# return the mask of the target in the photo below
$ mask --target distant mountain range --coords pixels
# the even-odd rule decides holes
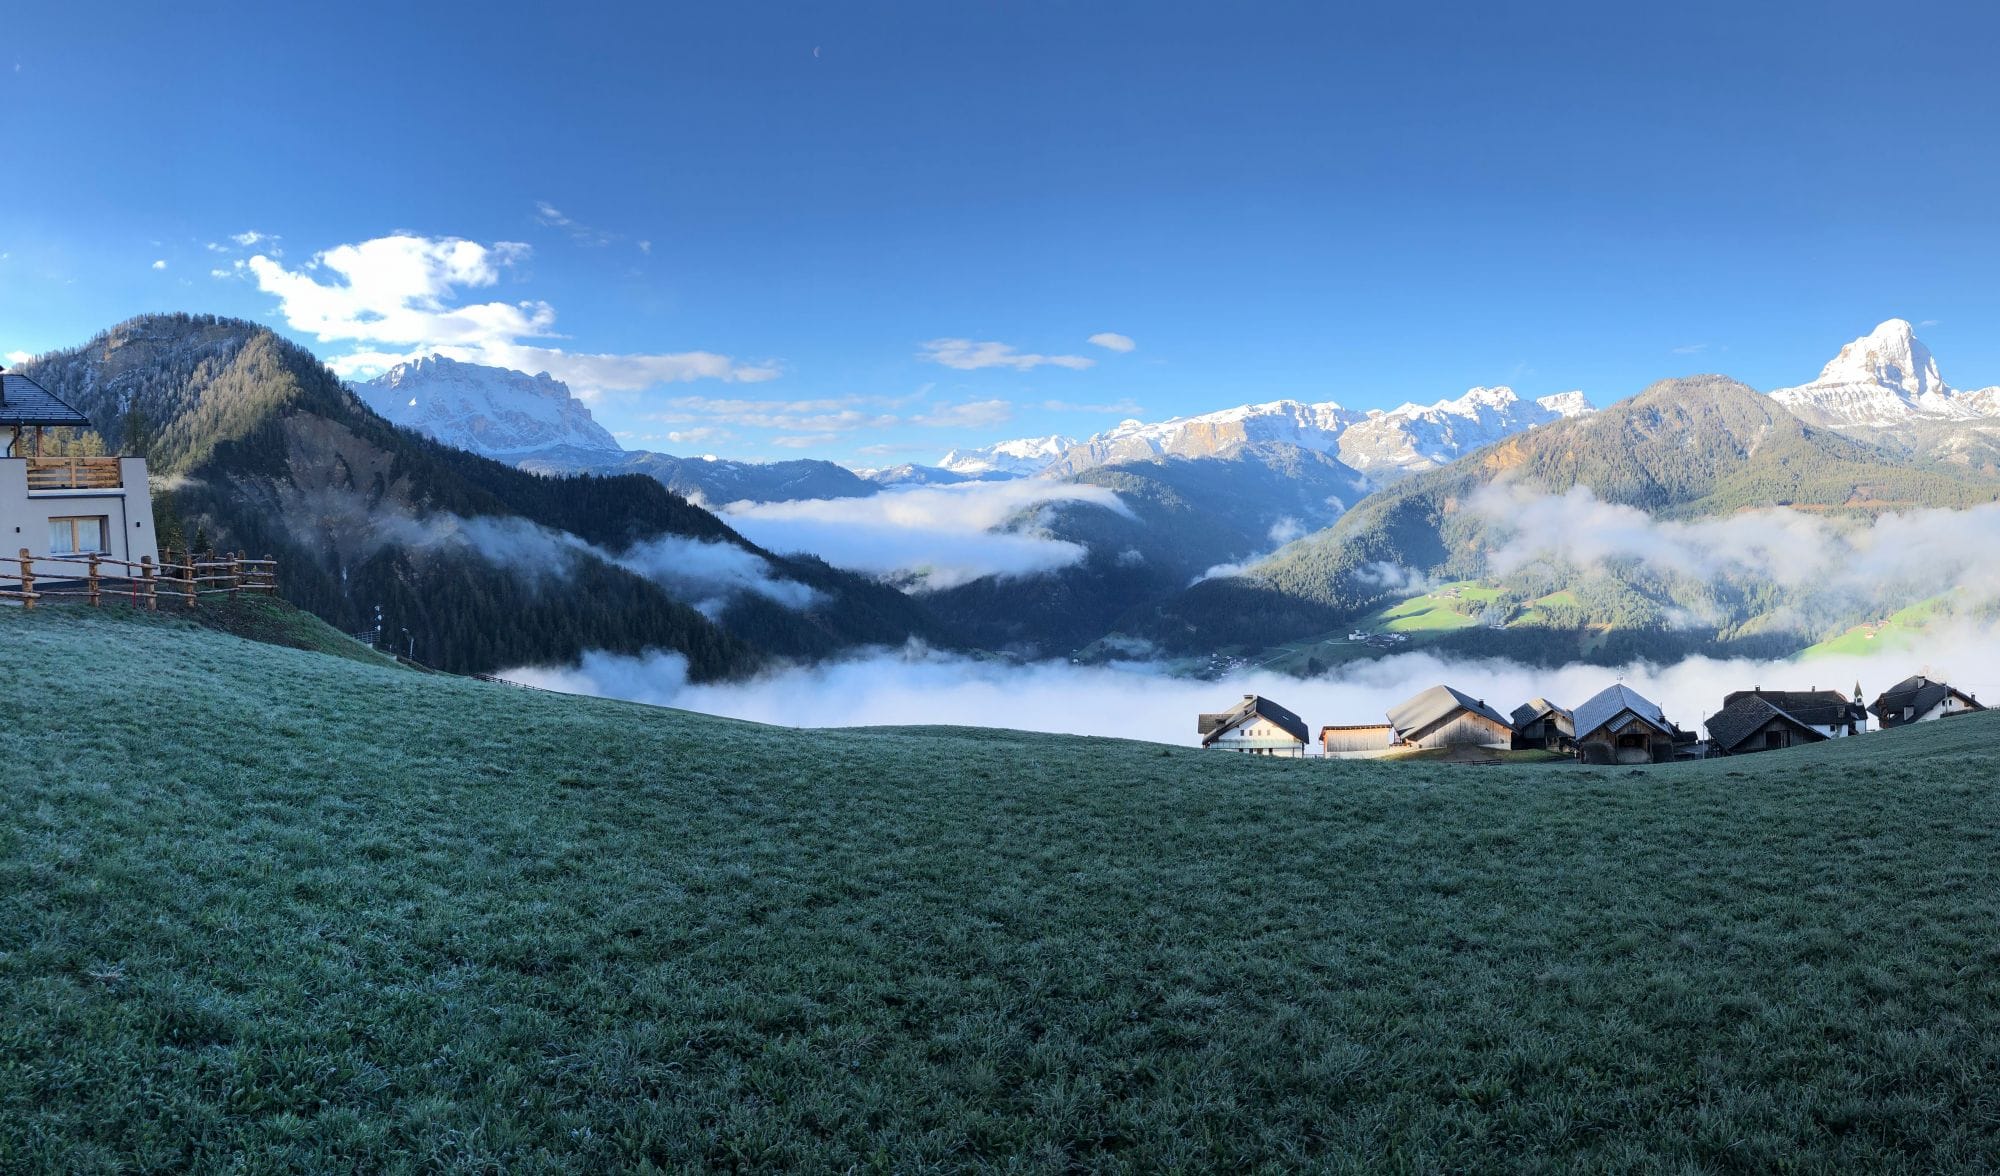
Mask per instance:
[[[253,323],[169,314],[124,322],[83,347],[38,358],[26,370],[93,416],[111,444],[141,443],[164,480],[161,527],[280,556],[292,597],[344,627],[359,628],[382,603],[394,626],[431,635],[434,659],[457,669],[572,657],[586,648],[680,650],[699,676],[742,672],[776,658],[817,658],[862,644],[927,640],[1046,656],[1099,645],[1183,654],[1260,650],[1345,627],[1444,582],[1479,581],[1480,623],[1452,639],[1468,651],[1608,658],[1794,649],[1881,602],[1827,602],[1776,574],[1740,575],[1723,585],[1630,559],[1550,561],[1511,554],[1525,525],[1570,531],[1737,518],[1750,510],[1788,506],[1798,518],[1860,519],[1923,507],[1965,508],[2000,500],[2000,388],[1953,389],[1908,322],[1894,318],[1842,349],[1813,382],[1763,395],[1719,375],[1663,382],[1599,412],[1578,392],[1525,401],[1508,388],[1481,388],[1432,404],[1360,413],[1331,402],[1274,401],[1152,423],[1131,421],[1084,439],[1055,435],[952,450],[936,465],[857,472],[826,461],[751,462],[625,450],[557,379],[427,357],[350,390],[307,353]],[[1118,497],[1024,498],[997,530],[1073,543],[1085,557],[1045,572],[975,579],[910,595],[868,577],[751,544],[702,504],[864,498],[918,486],[1028,478],[1101,487]],[[562,591],[538,587],[493,551],[519,543],[570,569]],[[1543,502],[1586,512],[1575,522]]]

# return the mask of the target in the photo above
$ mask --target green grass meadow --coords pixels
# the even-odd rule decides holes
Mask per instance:
[[[1927,1171],[1991,1166],[2000,1155],[2000,715],[1981,715],[1799,751],[1651,770],[1258,760],[1129,742],[961,729],[790,730],[458,679],[253,641],[177,618],[47,608],[0,613],[14,691],[0,759],[0,1171],[582,1172],[719,1169],[831,1171]]]

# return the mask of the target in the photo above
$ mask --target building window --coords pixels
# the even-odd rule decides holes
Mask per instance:
[[[109,551],[105,545],[106,519],[103,515],[50,518],[50,553],[56,555],[98,552],[103,553]]]

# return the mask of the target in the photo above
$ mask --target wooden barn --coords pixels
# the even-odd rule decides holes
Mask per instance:
[[[1320,733],[1323,755],[1334,758],[1362,758],[1387,752],[1394,747],[1394,732],[1387,723],[1323,726]]]
[[[1512,710],[1513,746],[1517,749],[1549,750],[1569,754],[1575,749],[1575,727],[1572,713],[1544,698],[1537,697]]]
[[[1506,750],[1511,748],[1514,732],[1511,723],[1485,703],[1447,686],[1438,685],[1421,692],[1390,710],[1387,715],[1394,745],[1399,747],[1428,748],[1467,746]]]
[[[1859,734],[1866,730],[1867,710],[1858,702],[1835,690],[1765,691],[1761,687],[1725,695],[1723,708],[1706,720],[1710,754],[1731,755],[1786,748]]]
[[[1919,675],[1904,680],[1883,693],[1868,709],[1874,713],[1884,730],[1909,724],[1934,720],[1985,709],[1973,696],[1944,683]]]
[[[1603,690],[1576,708],[1573,714],[1577,756],[1586,764],[1635,764],[1672,762],[1677,756],[1676,740],[1679,733],[1657,705],[1620,683]]]
[[[1296,714],[1259,695],[1246,694],[1238,704],[1226,711],[1198,714],[1198,731],[1202,747],[1254,755],[1302,758],[1311,735],[1307,726]]]

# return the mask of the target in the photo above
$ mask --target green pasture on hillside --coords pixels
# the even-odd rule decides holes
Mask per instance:
[[[247,640],[177,618],[49,609],[0,613],[15,702],[0,756],[0,1169],[8,1172],[846,1170],[1930,1171],[1988,1165],[2000,1151],[2000,716],[1981,715],[1799,751],[1655,769],[1263,761],[1140,743],[963,729],[790,730],[463,680]]]

